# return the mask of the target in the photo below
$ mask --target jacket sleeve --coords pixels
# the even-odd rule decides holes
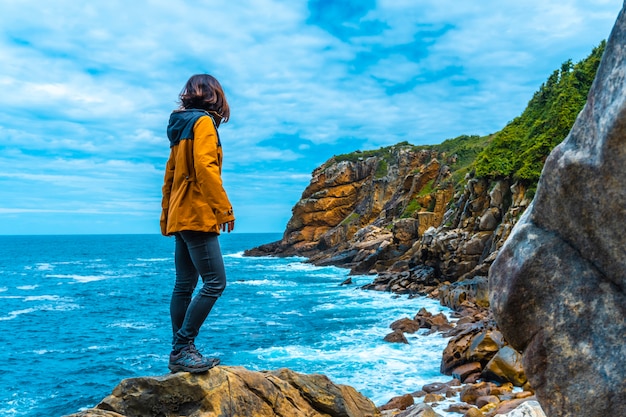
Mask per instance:
[[[197,184],[205,201],[209,204],[215,214],[218,225],[231,221],[235,219],[233,212],[232,206],[223,187],[221,175],[221,146],[219,145],[217,133],[213,122],[209,116],[204,116],[199,118],[194,127],[194,164]]]
[[[162,195],[160,225],[162,235],[167,236],[167,228],[168,214],[171,194],[174,176],[174,161],[173,154],[170,150],[170,156],[167,162],[165,170],[164,179],[164,183],[162,189]]]

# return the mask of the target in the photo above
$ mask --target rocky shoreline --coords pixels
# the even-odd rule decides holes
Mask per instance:
[[[413,318],[402,318],[390,324],[391,333],[384,339],[391,343],[408,343],[404,334],[416,332],[421,329],[430,329],[422,338],[436,332],[442,336],[450,338],[448,345],[442,353],[441,366],[442,374],[451,376],[451,380],[445,383],[436,382],[425,385],[419,390],[395,397],[379,408],[384,416],[416,417],[421,416],[439,417],[438,410],[470,417],[491,417],[497,415],[505,415],[520,407],[528,408],[534,414],[527,414],[539,417],[544,415],[524,372],[521,361],[521,354],[506,343],[494,320],[492,312],[488,308],[480,306],[473,301],[464,300],[454,308],[451,322],[442,314],[433,315],[422,308]],[[433,292],[432,296],[449,297],[450,287],[446,284]]]

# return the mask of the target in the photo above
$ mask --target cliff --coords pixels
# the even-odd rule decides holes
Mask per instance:
[[[604,41],[586,58],[575,65],[568,61],[552,74],[533,96],[524,112],[497,133],[487,136],[462,136],[431,146],[415,146],[405,142],[375,150],[334,156],[313,172],[310,183],[297,203],[281,240],[247,251],[246,255],[305,256],[316,265],[335,265],[349,268],[355,273],[377,274],[376,280],[366,288],[407,293],[430,293],[441,284],[486,276],[490,266],[515,225],[534,197],[539,173],[547,155],[567,134],[584,103],[605,47]],[[449,299],[445,302],[453,308],[464,300]],[[488,304],[485,290],[478,303]]]
[[[464,136],[453,140],[455,145],[450,151],[441,150],[442,146],[423,148],[404,143],[371,152],[362,152],[332,158],[313,172],[311,182],[294,208],[282,240],[247,251],[246,255],[304,256],[317,265],[336,265],[349,268],[355,273],[380,274],[369,288],[402,292],[421,292],[433,290],[440,283],[478,275],[485,276],[492,261],[518,219],[530,202],[526,185],[506,179],[475,178],[456,152],[459,148],[474,149],[475,155],[488,138]],[[465,184],[460,186],[456,179],[460,174]]]

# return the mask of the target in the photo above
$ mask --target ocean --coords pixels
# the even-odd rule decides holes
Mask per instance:
[[[157,235],[75,235],[71,236],[0,236],[0,402],[0,415],[9,417],[66,415],[95,406],[124,378],[166,374],[171,341],[169,301],[174,279],[173,250],[175,240]],[[299,258],[243,257],[243,250],[280,239],[280,234],[233,234],[220,236],[228,279],[226,290],[207,319],[195,344],[204,355],[220,357],[222,365],[243,366],[252,370],[271,370],[287,367],[297,372],[326,374],[336,383],[351,385],[379,405],[386,403],[391,397],[418,390],[426,383],[451,380],[439,372],[441,354],[448,341],[439,334],[425,335],[423,331],[407,336],[410,344],[392,344],[382,341],[392,322],[403,317],[413,317],[422,306],[434,314],[451,312],[432,299],[361,290],[360,286],[372,281],[373,276],[352,276],[353,285],[339,285],[348,278],[348,270],[333,267],[316,267]]]

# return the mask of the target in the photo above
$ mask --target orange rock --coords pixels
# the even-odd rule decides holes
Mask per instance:
[[[440,394],[439,394],[430,393],[426,394],[423,401],[426,403],[430,403],[444,401],[446,397]]]
[[[480,382],[482,383],[473,384],[465,386],[462,390],[460,394],[460,400],[469,404],[475,404],[476,400],[480,397],[490,395],[491,391],[490,385],[485,382]]]
[[[404,410],[410,406],[414,404],[414,400],[412,394],[405,394],[405,395],[394,397],[386,404],[378,408],[380,411],[389,410],[396,410],[394,409]]]

